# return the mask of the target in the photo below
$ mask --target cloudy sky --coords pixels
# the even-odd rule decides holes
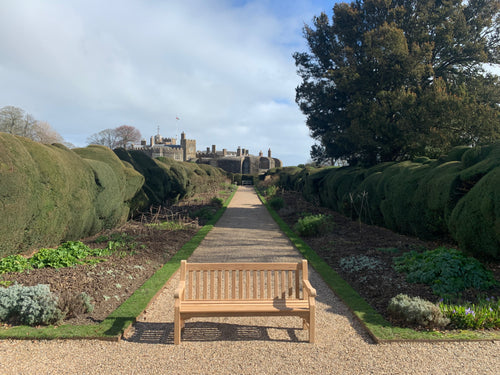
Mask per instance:
[[[269,149],[288,166],[308,162],[311,142],[304,118],[295,102],[295,87],[300,83],[292,56],[293,52],[307,50],[301,29],[323,11],[331,16],[334,0],[25,0],[0,0],[0,107],[11,105],[20,107],[37,119],[49,122],[66,140],[77,146],[85,146],[89,136],[102,130],[126,124],[138,128],[145,139],[157,133],[158,125],[162,136],[175,137],[184,131],[188,139],[196,139],[198,151],[214,144],[220,149],[236,150],[238,146],[249,149],[252,155]]]

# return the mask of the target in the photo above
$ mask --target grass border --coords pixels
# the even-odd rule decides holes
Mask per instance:
[[[238,189],[235,189],[210,221],[204,226],[166,263],[155,273],[123,303],[98,325],[69,325],[36,327],[26,326],[18,326],[0,329],[0,339],[96,339],[112,341],[119,341],[126,330],[135,322],[137,318],[147,307],[180,266],[180,262],[190,256],[224,213]]]
[[[366,329],[369,334],[376,343],[401,342],[415,342],[466,341],[500,341],[500,332],[496,331],[481,331],[465,330],[445,332],[429,331],[422,332],[407,328],[394,327],[391,323],[386,320],[375,310],[334,270],[311,248],[294,232],[290,228],[281,218],[274,209],[272,209],[265,198],[255,189],[260,199],[280,228],[304,257],[319,274],[326,283],[332,290],[346,305],[358,320]]]

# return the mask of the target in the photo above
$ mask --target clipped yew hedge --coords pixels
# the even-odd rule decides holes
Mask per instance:
[[[110,150],[104,147],[92,146],[82,149],[71,150],[62,145],[43,145],[24,138],[0,132],[0,257],[24,252],[36,248],[56,245],[63,241],[77,239],[96,233],[104,228],[110,228],[120,224],[127,219],[129,211],[129,202],[136,194],[143,184],[144,178],[129,165],[123,162]]]
[[[283,188],[302,192],[306,199],[314,200],[347,216],[372,224],[383,226],[395,231],[420,237],[426,239],[432,239],[450,236],[457,241],[461,248],[477,256],[500,258],[500,142],[489,146],[471,148],[459,147],[452,150],[448,156],[433,160],[423,157],[399,163],[384,163],[368,169],[354,167],[332,168],[282,168],[270,172],[279,176],[278,182]]]
[[[195,193],[214,191],[218,189],[221,183],[228,181],[228,176],[223,170],[208,165],[175,161],[174,159],[161,157],[153,159],[141,151],[135,150],[127,150],[119,148],[114,151],[121,160],[133,166],[137,172],[144,176],[145,182],[142,188],[133,199],[131,203],[131,208],[134,212],[143,210],[152,205],[161,205],[187,197]]]

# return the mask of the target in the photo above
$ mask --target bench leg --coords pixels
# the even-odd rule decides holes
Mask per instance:
[[[178,346],[181,342],[181,330],[183,326],[183,321],[181,320],[180,313],[179,311],[175,311],[174,316],[174,344]]]
[[[311,308],[309,320],[309,341],[310,343],[314,343],[315,341],[315,308],[314,304]]]

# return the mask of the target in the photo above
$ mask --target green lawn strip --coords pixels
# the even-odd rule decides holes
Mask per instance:
[[[257,193],[273,218],[277,223],[281,229],[289,238],[294,245],[304,257],[320,275],[327,284],[355,315],[358,319],[366,328],[369,333],[376,342],[407,341],[452,341],[462,340],[466,341],[483,340],[500,340],[500,332],[496,331],[479,331],[467,330],[443,332],[427,331],[422,332],[407,328],[394,327],[387,321],[375,310],[334,270],[312,249],[294,232],[290,228],[272,208],[268,204],[265,198],[257,191]]]
[[[180,266],[180,262],[190,256],[224,213],[236,191],[233,191],[222,206],[208,223],[204,226],[161,268],[154,274],[122,304],[98,325],[84,325],[80,326],[70,325],[34,327],[26,326],[17,326],[4,329],[0,328],[0,339],[93,339],[118,340],[124,332],[146,308],[151,301]]]

